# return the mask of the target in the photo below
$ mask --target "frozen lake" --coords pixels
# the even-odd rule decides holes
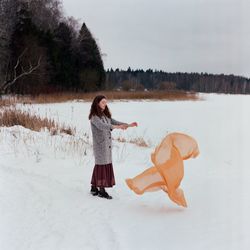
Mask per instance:
[[[61,249],[152,249],[233,250],[237,249],[246,250],[250,249],[249,213],[250,207],[249,157],[250,123],[250,96],[205,94],[203,101],[116,101],[108,103],[114,119],[126,122],[138,122],[139,126],[125,131],[113,131],[113,138],[121,136],[127,139],[142,137],[151,145],[147,148],[139,147],[133,144],[113,141],[113,162],[116,180],[116,186],[108,192],[114,197],[112,201],[90,196],[89,192],[92,169],[94,164],[91,145],[91,138],[81,157],[77,154],[69,154],[60,149],[60,142],[64,143],[68,139],[59,136],[52,138],[47,132],[34,132],[18,126],[7,128],[0,128],[0,221],[0,249],[8,250],[17,249],[44,249],[48,250]],[[166,133],[181,132],[191,136],[197,140],[200,151],[198,158],[184,162],[185,174],[181,185],[186,197],[188,208],[182,208],[171,202],[164,192],[147,193],[139,197],[127,188],[124,180],[129,177],[133,177],[151,165],[150,154]],[[85,132],[92,138],[88,117],[91,102],[66,102],[68,103],[18,106],[22,109],[55,119],[57,122],[76,127],[77,132],[76,137],[81,138]]]

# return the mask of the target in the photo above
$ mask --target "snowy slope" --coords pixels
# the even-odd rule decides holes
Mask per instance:
[[[159,249],[230,250],[239,249],[246,250],[250,248],[250,215],[249,150],[248,144],[250,137],[250,113],[249,108],[250,96],[232,95],[203,95],[207,100],[198,102],[134,101],[117,101],[108,103],[115,119],[128,122],[137,121],[140,127],[121,131],[113,131],[113,137],[123,136],[128,139],[142,136],[150,144],[149,148],[139,147],[133,144],[113,141],[113,154],[116,185],[109,193],[113,196],[113,200],[106,200],[89,195],[90,180],[94,163],[91,145],[91,140],[86,139],[84,133],[91,135],[87,118],[90,106],[90,102],[70,102],[59,104],[35,105],[19,106],[23,109],[53,118],[58,122],[77,127],[77,133],[75,137],[65,135],[51,136],[46,131],[34,132],[19,126],[0,128],[0,249],[7,250],[17,249],[21,250],[34,249],[38,250],[71,249]],[[201,154],[197,159],[185,161],[185,175],[181,186],[184,191],[188,205],[186,209],[176,205],[162,192],[148,193],[142,196],[137,196],[128,189],[124,180],[129,177],[133,177],[151,165],[150,153],[166,134],[175,131],[186,133],[194,137],[198,142]],[[73,148],[76,143],[79,148]]]

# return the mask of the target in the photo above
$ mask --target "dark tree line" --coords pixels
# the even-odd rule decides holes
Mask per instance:
[[[80,27],[79,22],[72,17],[65,17],[62,8],[61,0],[0,0],[0,94],[10,92],[24,94],[31,94],[48,93],[62,91],[92,91],[104,89],[113,89],[122,88],[125,90],[133,89],[138,90],[148,89],[171,90],[181,90],[203,92],[236,93],[250,94],[250,79],[238,76],[222,74],[218,75],[203,73],[169,73],[161,71],[145,70],[129,70],[110,69],[105,72],[103,64],[101,52],[99,47],[85,23]]]
[[[68,18],[64,17],[60,0],[0,0],[0,92],[13,92],[23,94],[30,94],[49,93],[57,91],[91,91],[104,88],[105,80],[105,73],[100,50],[94,38],[84,22],[80,28],[78,21],[72,17]]]
[[[126,89],[129,85],[130,89],[142,89],[154,90],[158,89],[163,90],[180,90],[200,92],[232,93],[239,94],[250,94],[250,79],[245,77],[230,75],[218,74],[196,73],[182,73],[178,72],[174,73],[169,73],[161,71],[154,71],[151,69],[145,70],[132,70],[129,68],[126,70],[118,70],[120,69],[113,70],[112,68],[107,70],[106,75],[106,88],[111,89],[121,88]]]

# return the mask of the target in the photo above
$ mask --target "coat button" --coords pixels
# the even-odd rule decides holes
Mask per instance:
[[[111,137],[108,138],[111,139]]]
[[[108,147],[111,148],[111,146]]]

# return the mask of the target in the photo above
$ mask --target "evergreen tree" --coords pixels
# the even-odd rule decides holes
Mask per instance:
[[[61,22],[54,32],[54,37],[52,45],[50,48],[50,54],[52,65],[52,82],[57,85],[59,89],[64,90],[75,90],[77,86],[78,82],[78,66],[76,62],[76,58],[72,46],[72,31],[65,22]]]
[[[80,87],[85,91],[90,91],[102,89],[104,88],[105,80],[105,73],[100,51],[97,44],[85,23],[83,23],[79,35],[79,49],[78,47],[79,53],[79,67]]]

